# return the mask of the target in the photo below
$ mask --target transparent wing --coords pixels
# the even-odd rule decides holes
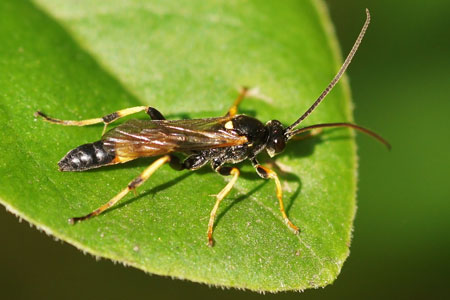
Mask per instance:
[[[190,120],[131,120],[107,132],[102,138],[105,147],[122,157],[134,158],[144,156],[153,156],[165,154],[171,152],[187,152],[197,150],[202,150],[219,147],[224,147],[243,144],[247,141],[246,137],[238,135],[235,131],[225,129],[224,124],[232,119],[229,117],[221,117],[219,118],[196,119]]]

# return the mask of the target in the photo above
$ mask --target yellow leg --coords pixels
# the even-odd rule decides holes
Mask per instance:
[[[279,201],[280,210],[285,223],[292,229],[295,234],[299,234],[299,228],[290,221],[285,212],[284,206],[282,198],[282,189],[280,181],[275,171],[272,170],[266,167],[259,165],[255,165],[255,167],[259,175],[264,178],[271,178],[275,180],[276,188],[276,194]]]
[[[229,175],[233,175],[233,177],[230,182],[226,185],[216,197],[216,201],[214,206],[210,214],[210,218],[209,221],[207,234],[208,238],[208,242],[207,245],[209,246],[213,246],[213,228],[216,215],[220,202],[225,198],[232,188],[236,182],[238,178],[240,173],[238,169],[233,167],[230,171]]]
[[[62,120],[50,117],[39,111],[36,111],[35,114],[36,117],[40,116],[46,121],[54,124],[58,124],[66,126],[83,126],[96,124],[100,123],[104,123],[104,128],[102,134],[102,136],[105,132],[108,124],[109,124],[120,118],[142,111],[146,111],[150,108],[147,106],[138,106],[136,107],[126,108],[104,116],[103,117],[84,120]]]
[[[236,115],[237,111],[237,109],[239,105],[245,97],[250,88],[246,87],[242,87],[238,96],[228,111],[226,115],[232,117]]]
[[[83,221],[100,214],[104,211],[113,206],[125,196],[127,195],[129,191],[134,190],[142,184],[159,168],[164,164],[170,161],[170,156],[166,155],[158,159],[154,162],[148,167],[136,178],[127,185],[127,187],[120,192],[108,202],[92,212],[84,216],[80,217],[71,218],[68,220],[69,224],[73,224],[79,221]]]

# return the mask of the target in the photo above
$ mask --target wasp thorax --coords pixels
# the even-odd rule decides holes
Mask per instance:
[[[286,145],[286,138],[284,134],[285,130],[283,126],[280,121],[274,120],[270,120],[266,125],[267,130],[268,128],[269,136],[268,141],[266,146],[266,150],[268,153],[270,157],[272,157],[277,154],[283,151]]]

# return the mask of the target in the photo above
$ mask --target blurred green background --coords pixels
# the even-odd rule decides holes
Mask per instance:
[[[450,171],[450,100],[448,96],[450,88],[450,32],[450,1],[330,1],[328,5],[343,52],[347,54],[360,28],[361,15],[367,6],[371,10],[373,21],[362,46],[349,70],[357,123],[375,129],[386,137],[393,145],[393,150],[388,152],[366,136],[358,136],[359,154],[359,176],[358,209],[350,255],[335,283],[323,289],[306,291],[301,294],[292,292],[264,296],[270,298],[334,299],[389,298],[403,299],[446,298],[450,291],[450,188],[447,184]],[[230,298],[257,298],[262,296],[255,293],[212,288],[198,284],[154,276],[104,260],[98,261],[68,245],[56,242],[25,223],[19,223],[16,217],[0,208],[0,287],[3,296],[8,295],[12,298],[111,298]]]

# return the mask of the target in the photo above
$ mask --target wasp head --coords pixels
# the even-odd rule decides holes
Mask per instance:
[[[270,157],[272,157],[282,152],[286,146],[287,139],[285,135],[285,129],[281,123],[282,122],[280,122],[276,120],[270,120],[266,125],[267,131],[268,129],[269,137],[266,146],[266,150],[268,153]]]

